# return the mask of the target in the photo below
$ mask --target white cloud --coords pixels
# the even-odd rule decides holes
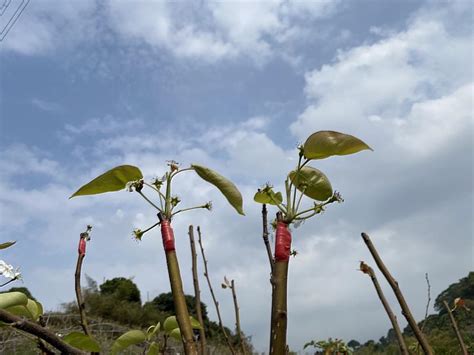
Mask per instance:
[[[139,129],[143,127],[143,121],[140,119],[131,119],[123,120],[108,115],[100,118],[93,118],[86,121],[82,125],[78,126],[71,124],[66,124],[64,128],[67,133],[75,135],[84,134],[110,134],[118,132],[126,132],[132,130]]]
[[[464,130],[470,128],[471,121],[469,112],[472,108],[472,97],[469,93],[472,89],[472,75],[466,75],[465,69],[471,67],[472,34],[449,32],[442,20],[424,13],[413,19],[406,31],[389,34],[373,44],[359,46],[339,53],[333,62],[306,74],[306,92],[309,104],[305,110],[291,126],[292,132],[299,137],[305,137],[308,131],[328,128],[357,134],[377,145],[384,146],[388,141],[418,149],[422,143],[445,142],[449,139],[455,139]],[[441,149],[441,144],[432,145],[430,149],[424,146],[423,151]]]
[[[40,157],[45,153],[41,154],[38,149],[29,147],[23,144],[16,144],[5,148],[0,156],[0,165],[2,166],[2,170],[0,174],[1,177],[9,177],[17,175],[21,175],[34,173],[43,174],[51,176],[59,175],[59,166],[57,162],[46,157]]]
[[[92,34],[96,31],[95,20],[96,3],[94,0],[68,1],[68,2],[49,0],[44,0],[39,2],[31,1],[8,35],[2,43],[2,49],[12,51],[26,55],[43,55],[55,50],[59,46],[69,45],[68,43],[90,39]],[[18,1],[12,1],[11,6],[12,8],[18,5]]]
[[[451,94],[437,99],[423,101],[419,103],[415,103],[399,128],[395,138],[397,143],[411,152],[416,155],[426,155],[444,149],[451,142],[455,142],[464,134],[469,134],[469,129],[472,129],[473,107],[473,98],[474,86],[472,83],[463,86]]]
[[[268,126],[269,120],[270,122],[269,118],[262,116],[257,116],[249,119],[242,124],[242,127],[247,128],[253,130],[262,129],[267,126]]]
[[[20,184],[0,185],[2,200],[3,232],[15,231],[19,241],[17,254],[7,255],[11,262],[22,266],[26,285],[49,308],[56,308],[58,303],[73,300],[71,265],[74,261],[78,235],[88,223],[95,226],[83,271],[99,281],[118,276],[134,277],[144,300],[148,291],[150,298],[168,290],[166,267],[157,229],[146,235],[140,244],[133,242],[131,235],[133,228],[145,228],[156,221],[154,210],[134,194],[124,192],[66,200],[73,190],[115,164],[126,162],[138,165],[147,176],[163,174],[166,159],[175,158],[182,162],[200,162],[233,179],[237,176],[251,175],[251,179],[236,179],[244,196],[246,217],[238,216],[216,189],[190,173],[180,177],[175,192],[181,196],[183,208],[212,200],[215,208],[212,212],[196,211],[181,215],[173,221],[182,271],[190,269],[187,229],[189,224],[201,225],[212,276],[227,325],[233,324],[231,297],[217,286],[225,275],[236,280],[239,293],[243,330],[252,337],[258,349],[266,349],[270,306],[270,292],[268,264],[261,239],[260,206],[251,202],[256,188],[269,179],[278,184],[295,162],[287,159],[296,155],[296,151],[287,151],[271,140],[265,133],[260,119],[252,118],[241,123],[225,127],[201,127],[206,136],[194,133],[199,139],[190,139],[186,145],[175,147],[171,155],[168,143],[153,144],[152,134],[117,136],[108,139],[107,144],[97,141],[97,147],[114,146],[116,150],[102,152],[79,176],[76,169],[68,172],[68,178],[41,188],[21,189]],[[382,335],[389,326],[367,279],[356,271],[359,259],[371,260],[358,236],[366,228],[379,250],[404,289],[415,314],[421,318],[424,307],[425,286],[420,284],[426,271],[438,281],[436,291],[440,292],[455,275],[461,277],[467,263],[453,260],[463,254],[463,238],[450,246],[452,253],[447,254],[443,236],[458,229],[456,216],[464,203],[453,209],[448,200],[429,207],[425,204],[402,215],[395,210],[401,206],[388,200],[387,215],[379,221],[374,209],[380,214],[378,180],[382,184],[385,194],[405,195],[404,185],[395,185],[389,170],[376,178],[365,172],[378,169],[367,155],[347,167],[353,174],[349,181],[337,165],[328,167],[338,186],[351,193],[345,204],[328,207],[326,213],[294,230],[293,246],[300,254],[291,260],[289,299],[289,341],[292,349],[299,349],[308,339],[334,336],[363,339]],[[44,154],[39,151],[28,151],[27,171],[37,170]],[[45,264],[38,269],[38,254],[56,260],[54,266]],[[193,292],[190,273],[182,272],[186,292]],[[208,291],[203,287],[203,300],[209,305],[211,318],[215,319]],[[364,317],[373,325],[356,331],[359,317]],[[400,172],[411,185],[413,178],[408,169]],[[27,232],[31,226],[35,226],[34,236]],[[468,231],[470,226],[462,225],[460,231]],[[404,165],[395,160],[394,169]],[[38,272],[55,276],[38,277]],[[4,165],[11,165],[15,162],[10,158]],[[276,212],[270,208],[270,219]],[[431,226],[428,233],[422,226]],[[432,263],[433,258],[445,261]],[[49,165],[59,167],[53,160]],[[447,272],[444,265],[452,265]],[[45,282],[53,286],[45,289]],[[86,129],[84,134],[94,133]]]
[[[309,3],[276,1],[204,2],[196,13],[177,4],[160,2],[139,3],[132,6],[127,2],[109,2],[109,13],[113,28],[123,36],[144,41],[153,47],[166,49],[178,57],[195,58],[210,62],[214,62],[221,59],[230,59],[240,56],[249,56],[259,63],[265,62],[269,57],[275,54],[275,47],[279,42],[286,46],[298,38],[296,34],[301,26],[302,17],[316,18],[328,15],[337,3],[333,1],[321,1]],[[283,50],[285,46],[279,46],[279,51]]]
[[[58,103],[45,100],[38,98],[34,98],[31,100],[31,104],[37,108],[43,111],[50,112],[56,112],[61,110],[63,108]]]
[[[382,336],[390,326],[366,277],[355,270],[361,258],[373,264],[358,234],[364,230],[369,232],[380,253],[400,283],[415,315],[420,318],[424,312],[425,298],[424,272],[430,272],[434,296],[471,268],[472,216],[472,78],[463,72],[470,64],[470,35],[450,31],[441,18],[420,14],[401,32],[382,31],[379,41],[340,52],[333,62],[306,75],[308,106],[290,129],[301,140],[318,129],[335,129],[361,136],[376,150],[317,162],[346,200],[344,204],[328,207],[327,212],[293,231],[293,246],[300,253],[291,261],[289,281],[289,342],[292,349],[300,349],[305,341],[333,336],[363,340]],[[253,338],[258,350],[267,349],[270,306],[269,270],[261,236],[260,206],[252,202],[254,190],[267,181],[279,185],[295,162],[296,151],[283,146],[270,135],[272,119],[263,115],[225,126],[209,126],[203,121],[183,137],[172,123],[166,132],[136,131],[130,128],[141,121],[124,121],[109,117],[66,127],[62,133],[70,134],[76,153],[87,158],[78,170],[76,157],[61,164],[46,153],[27,146],[9,146],[1,154],[0,209],[2,239],[14,235],[20,242],[5,252],[9,262],[22,266],[26,286],[49,308],[73,299],[73,271],[78,236],[87,223],[95,226],[83,271],[99,281],[116,276],[134,276],[144,299],[147,291],[153,296],[169,290],[164,257],[158,231],[147,234],[140,245],[132,241],[131,232],[134,227],[145,228],[156,221],[155,211],[134,194],[124,192],[66,200],[76,188],[113,166],[126,162],[140,167],[147,177],[162,176],[166,160],[175,159],[185,165],[194,161],[209,166],[235,181],[243,193],[246,217],[237,216],[219,191],[190,173],[179,177],[176,193],[181,196],[185,207],[212,200],[215,207],[212,212],[196,211],[178,216],[173,222],[185,288],[188,293],[192,292],[187,228],[189,224],[201,225],[215,287],[223,277],[235,278],[238,286],[243,330]],[[139,6],[109,2],[109,10],[126,38],[139,38],[154,47],[171,51],[178,56],[202,57],[213,44],[223,44],[222,49],[209,51],[213,60],[249,53],[272,53],[273,44],[284,32],[297,29],[286,21],[292,16],[318,16],[305,9],[294,9],[273,3],[250,5],[239,21],[250,21],[248,29],[237,21],[235,29],[231,28],[230,9],[215,3],[206,7],[206,26],[191,16],[188,28],[176,20],[172,9],[163,3],[141,2]],[[228,294],[217,289],[226,324],[233,325],[232,301]],[[266,8],[265,18],[258,25],[254,12],[260,5]],[[24,186],[25,178],[45,178],[48,183]],[[76,138],[82,135],[97,138],[88,147]],[[199,40],[190,52],[177,52],[195,38]],[[214,319],[209,293],[203,288],[203,297]],[[234,40],[233,30],[249,36]],[[365,326],[360,328],[360,319],[365,319]]]
[[[43,54],[53,51],[57,48],[84,41],[91,41],[107,27],[128,41],[135,43],[144,43],[159,51],[164,50],[179,58],[197,59],[211,63],[224,59],[234,59],[238,57],[248,57],[260,64],[266,62],[272,55],[279,55],[291,61],[297,60],[290,48],[302,35],[309,20],[327,16],[335,9],[338,1],[327,1],[307,2],[275,0],[257,2],[253,1],[223,2],[206,1],[198,5],[184,5],[176,2],[146,1],[135,2],[127,1],[109,1],[101,9],[94,0],[67,2],[48,1],[37,3],[31,3],[5,43],[5,49],[28,55]]]

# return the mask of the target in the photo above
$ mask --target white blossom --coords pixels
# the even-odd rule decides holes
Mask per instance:
[[[11,265],[7,264],[4,260],[0,260],[0,275],[1,275],[7,278],[14,279],[20,279],[21,277],[21,273],[19,272],[19,268],[15,268]]]

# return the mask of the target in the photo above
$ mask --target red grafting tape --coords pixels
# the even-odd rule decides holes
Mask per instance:
[[[291,248],[291,234],[288,229],[288,225],[282,222],[278,222],[277,224],[275,240],[275,261],[288,261],[290,256]]]
[[[161,231],[163,243],[164,248],[166,252],[175,250],[174,233],[169,221],[168,220],[165,220],[161,221]]]
[[[86,251],[86,241],[85,239],[81,237],[79,241],[78,249],[78,253],[81,255],[85,255]]]

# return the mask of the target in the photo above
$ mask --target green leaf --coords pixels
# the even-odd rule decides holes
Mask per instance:
[[[26,295],[20,292],[8,292],[6,293],[1,293],[0,296],[0,309],[4,309],[15,306],[26,306],[28,302],[28,299]]]
[[[160,322],[157,323],[157,324],[148,328],[146,334],[147,332],[147,339],[149,340],[159,331],[161,326]]]
[[[16,241],[8,241],[10,242],[1,243],[0,246],[0,250],[3,249],[4,249],[8,248],[16,243]]]
[[[77,190],[70,198],[82,195],[92,195],[121,190],[125,188],[128,182],[139,180],[143,178],[141,171],[137,167],[128,165],[123,165],[114,168],[94,179]]]
[[[39,316],[43,314],[43,310],[42,305],[38,302],[31,299],[27,299],[27,304],[25,305],[17,305],[6,308],[4,309],[7,311],[17,316],[29,318],[33,320],[38,320]]]
[[[152,342],[149,347],[148,350],[147,355],[158,355],[159,353],[160,348],[158,343],[154,342]]]
[[[356,153],[363,150],[373,150],[368,145],[361,140],[351,135],[341,133],[333,131],[319,131],[309,136],[303,146],[304,157],[307,159],[322,159],[336,155],[347,155]]]
[[[275,193],[271,188],[264,188],[256,193],[254,196],[254,201],[258,203],[264,204],[277,205],[282,203],[283,199],[281,192],[279,192]]]
[[[331,197],[333,193],[332,187],[330,182],[326,175],[317,169],[312,167],[306,166],[298,171],[294,171],[290,172],[289,177],[291,181],[296,187],[300,191],[301,191],[307,196],[315,200],[324,201]]]
[[[100,347],[97,341],[91,337],[80,332],[75,331],[70,333],[63,337],[63,341],[72,346],[79,349],[90,352],[100,352]]]
[[[6,308],[6,312],[7,311],[18,316],[23,317],[29,318],[34,320],[38,320],[39,316],[43,314],[43,306],[38,302],[29,298],[28,299],[26,305],[19,305]]]
[[[176,316],[171,316],[167,318],[166,318],[163,324],[163,328],[166,332],[170,333],[173,330],[177,328],[179,329],[179,326],[177,321]]]
[[[176,328],[172,330],[169,335],[178,341],[182,341],[180,329],[178,328]]]
[[[139,330],[131,330],[121,335],[113,344],[111,350],[111,354],[114,355],[130,346],[144,342],[146,339],[146,335],[143,331]]]
[[[42,305],[38,302],[34,300],[30,299],[29,298],[26,307],[31,314],[33,320],[37,320],[39,317],[39,316],[43,314],[43,309]]]
[[[203,329],[199,321],[193,317],[191,315],[190,317],[191,325],[193,329]]]
[[[33,319],[33,316],[29,309],[26,306],[22,305],[18,305],[6,308],[5,309],[5,310],[12,314],[17,316],[26,318],[31,319]]]
[[[242,196],[240,192],[235,185],[231,181],[214,171],[206,167],[204,167],[199,165],[193,164],[191,166],[202,179],[212,184],[217,187],[226,198],[230,204],[234,207],[239,214],[244,215],[243,206],[243,201]]]
[[[33,300],[36,304],[37,312],[35,320],[36,319],[40,318],[38,317],[42,315],[43,315],[44,312],[43,307],[41,303]]]

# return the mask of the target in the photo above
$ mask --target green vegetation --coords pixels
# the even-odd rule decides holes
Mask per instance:
[[[453,313],[455,317],[466,345],[470,353],[474,352],[474,318],[472,313],[474,308],[474,272],[470,272],[468,276],[451,285],[437,296],[435,302],[434,307],[438,312],[427,317],[424,327],[424,331],[427,336],[428,341],[432,347],[435,354],[451,355],[456,355],[460,353],[460,349],[453,330],[446,310],[443,305],[443,301],[447,301],[450,306],[454,308],[454,299],[461,297],[465,302],[467,308],[458,308]],[[391,355],[399,354],[399,349],[396,339],[394,330],[390,329],[385,337],[383,337],[377,342],[370,340],[361,346],[355,339],[347,344],[355,350],[354,355],[382,354]],[[409,326],[403,330],[403,335],[407,342],[411,351],[416,351],[417,343]],[[419,322],[420,327],[423,326],[423,322]]]
[[[254,195],[254,202],[276,206],[279,211],[273,225],[276,229],[274,257],[271,256],[271,248],[266,240],[265,242],[271,265],[271,278],[272,292],[270,350],[270,355],[284,355],[287,351],[287,321],[288,317],[287,300],[288,272],[290,255],[294,255],[291,249],[292,236],[288,226],[293,225],[297,226],[304,221],[322,213],[329,204],[343,201],[339,193],[334,192],[330,181],[324,173],[308,164],[328,157],[353,154],[365,150],[372,150],[366,143],[351,135],[333,131],[318,131],[309,136],[303,145],[298,146],[299,153],[298,162],[294,170],[289,172],[284,182],[285,192],[274,191],[272,186],[268,183]],[[310,206],[303,207],[302,203],[304,195],[310,199]],[[266,231],[266,213],[263,227]],[[264,205],[262,213],[267,210]]]
[[[20,292],[27,296],[29,298],[33,300],[36,300],[32,295],[28,288],[24,287],[13,287],[8,290],[9,291],[0,292],[0,293],[11,292]]]
[[[202,179],[218,188],[230,204],[239,214],[244,215],[242,195],[235,185],[229,180],[218,173],[204,166],[193,164],[187,168],[180,168],[178,163],[174,161],[168,161],[169,169],[161,179],[156,178],[150,182],[145,181],[142,173],[138,167],[127,165],[118,166],[106,172],[79,188],[70,198],[77,196],[101,194],[126,189],[131,192],[135,191],[158,212],[158,222],[144,230],[136,229],[134,233],[137,240],[141,240],[145,233],[160,225],[168,272],[172,294],[175,306],[175,312],[181,333],[185,354],[196,354],[194,333],[186,303],[178,260],[175,247],[174,233],[170,223],[173,217],[180,213],[197,209],[205,209],[210,210],[212,206],[211,201],[202,205],[184,208],[177,210],[177,206],[181,201],[180,197],[172,194],[172,181],[179,173],[193,171]],[[143,193],[144,186],[155,195],[156,204]]]
[[[137,286],[133,282],[132,280],[121,277],[105,281],[100,287],[100,294],[104,296],[105,295],[112,295],[116,300],[134,303],[141,303],[141,299],[140,292]]]
[[[99,286],[91,279],[87,277],[88,285],[84,290],[84,299],[86,306],[88,317],[108,321],[112,321],[124,326],[129,327],[145,329],[159,322],[163,324],[166,318],[175,314],[175,308],[171,292],[163,293],[159,295],[149,302],[146,302],[142,305],[140,301],[140,293],[137,286],[132,280],[120,277],[105,281],[105,282]],[[211,345],[225,346],[225,339],[218,324],[208,319],[207,306],[205,303],[201,302],[202,313],[206,335]],[[190,295],[184,295],[190,316],[196,317],[195,298]],[[64,313],[77,313],[77,306],[76,301],[63,305]],[[231,342],[237,345],[239,341],[238,335],[226,327],[225,329],[230,336]],[[252,350],[251,340],[248,336],[246,339],[246,347]]]
[[[322,350],[325,355],[327,354],[329,355],[333,354],[344,355],[352,355],[353,353],[352,349],[340,339],[335,339],[329,338],[328,340],[314,341],[309,342],[304,345],[304,349],[311,347]]]

